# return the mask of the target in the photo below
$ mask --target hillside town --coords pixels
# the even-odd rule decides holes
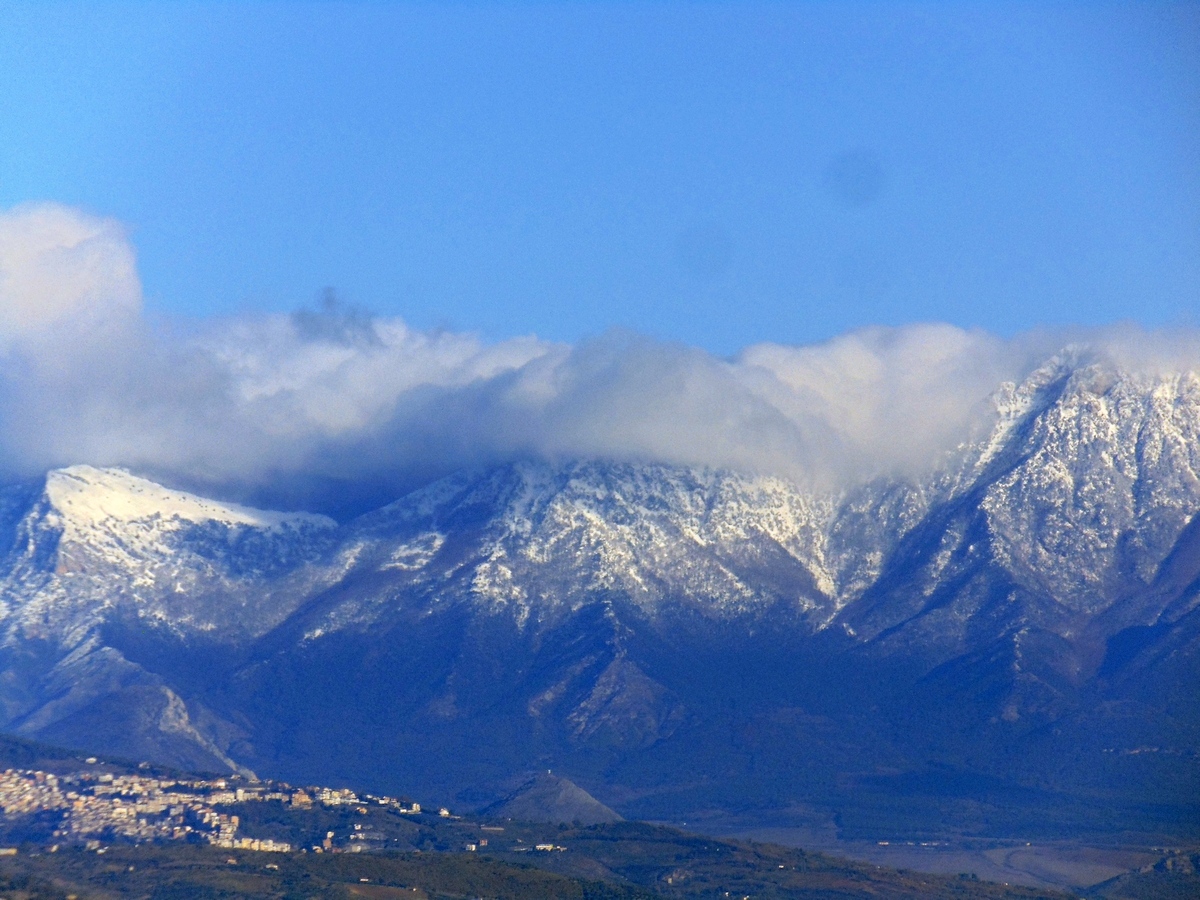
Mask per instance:
[[[387,796],[359,795],[347,789],[318,788],[300,789],[278,782],[253,782],[237,785],[226,779],[180,779],[92,770],[83,770],[67,774],[11,768],[0,774],[0,813],[7,822],[55,814],[60,817],[52,831],[52,839],[66,843],[85,843],[92,849],[102,850],[103,841],[144,842],[183,841],[206,843],[225,848],[269,852],[288,852],[294,849],[287,841],[239,836],[239,815],[221,809],[244,803],[276,801],[296,809],[310,809],[316,804],[332,807],[379,805],[410,816],[421,813],[420,803],[407,803]],[[324,845],[312,848],[317,852],[334,850],[327,839]],[[363,844],[354,844],[350,851],[361,851]],[[442,809],[439,815],[448,816],[450,811]]]

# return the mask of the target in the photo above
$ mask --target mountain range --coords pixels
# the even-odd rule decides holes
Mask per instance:
[[[179,491],[121,469],[74,465],[0,491],[0,729],[47,742],[190,768],[255,772],[299,783],[342,781],[380,792],[423,794],[478,808],[502,799],[515,777],[554,767],[627,817],[679,819],[717,810],[832,815],[842,831],[871,834],[951,828],[965,835],[1081,828],[1195,832],[1200,805],[1200,379],[1195,372],[1146,374],[1084,352],[1064,351],[1020,384],[1003,384],[992,398],[991,430],[945,454],[918,477],[886,474],[830,491],[767,475],[623,459],[524,460],[459,472],[348,522],[304,512],[267,512]]]

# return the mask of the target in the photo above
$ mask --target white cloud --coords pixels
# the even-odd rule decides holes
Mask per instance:
[[[0,472],[14,477],[78,462],[121,465],[234,498],[343,511],[363,508],[458,467],[525,456],[630,458],[770,471],[828,488],[877,473],[920,473],[989,422],[989,398],[1002,381],[1018,381],[1070,340],[1088,342],[1137,368],[1196,367],[1200,340],[1195,333],[1148,334],[1135,329],[1026,335],[1010,340],[940,324],[863,330],[812,346],[757,345],[725,360],[700,350],[617,332],[570,347],[527,337],[489,344],[470,334],[415,331],[396,319],[375,319],[332,303],[296,314],[217,319],[183,333],[143,321],[133,252],[118,224],[45,205],[0,214]]]
[[[96,218],[57,204],[24,205],[0,214],[0,338],[26,335],[52,326],[77,332],[136,314],[142,301],[134,254],[120,225],[113,220]]]
[[[989,423],[989,399],[1002,381],[1018,381],[1059,347],[1049,335],[1026,335],[1007,341],[983,331],[969,331],[939,322],[895,328],[871,328],[838,337],[822,344],[795,348],[767,343],[745,349],[738,360],[747,370],[767,373],[775,382],[764,382],[762,389],[790,418],[809,420],[815,429],[837,436],[835,457],[826,461],[826,470],[842,478],[857,472],[914,472],[929,468],[948,450],[973,437]]]

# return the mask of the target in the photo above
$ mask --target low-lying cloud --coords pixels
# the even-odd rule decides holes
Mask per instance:
[[[812,346],[756,345],[728,360],[688,347],[617,332],[569,346],[528,337],[489,343],[472,334],[415,331],[397,319],[373,318],[332,299],[294,314],[215,319],[185,328],[143,317],[133,252],[120,225],[59,206],[24,206],[0,216],[0,474],[12,479],[79,462],[124,466],[179,484],[252,501],[346,513],[365,508],[458,468],[526,457],[550,458],[601,457],[703,465],[778,473],[826,490],[880,473],[919,474],[989,424],[989,399],[1003,381],[1019,381],[1069,340],[1098,340],[1139,364],[1193,365],[1200,342],[1194,334],[1031,334],[1008,340],[943,324],[867,329]]]

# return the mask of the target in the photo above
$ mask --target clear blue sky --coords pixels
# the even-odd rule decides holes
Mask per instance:
[[[810,342],[867,324],[941,320],[1007,334],[1040,324],[1099,323],[1130,318],[1152,325],[1195,321],[1200,302],[1200,7],[1195,4],[531,4],[16,4],[0,1],[0,205],[51,199],[121,219],[131,229],[150,310],[195,315],[297,308],[331,285],[345,300],[418,325],[572,340],[618,325],[726,353],[756,341]]]

